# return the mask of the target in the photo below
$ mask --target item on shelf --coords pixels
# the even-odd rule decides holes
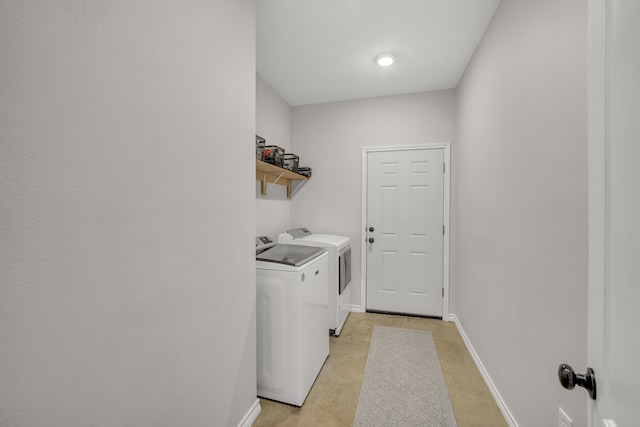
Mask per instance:
[[[286,153],[284,154],[283,163],[283,167],[289,170],[297,173],[299,168],[299,156],[296,155],[292,153]]]
[[[312,168],[310,167],[299,167],[297,173],[304,176],[308,178],[310,178],[312,173]]]
[[[263,154],[265,147],[266,143],[265,139],[257,135],[256,136],[256,158],[259,160],[263,160]]]
[[[278,146],[272,145],[265,145],[263,153],[263,161],[281,167],[283,166],[284,155],[285,153],[284,149]]]

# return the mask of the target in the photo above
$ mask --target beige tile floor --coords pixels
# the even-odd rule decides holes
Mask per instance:
[[[370,340],[374,325],[390,326],[431,331],[435,342],[457,422],[459,427],[501,427],[507,425],[465,346],[454,324],[433,319],[370,313],[351,313],[339,337],[330,337],[330,355],[321,371],[304,404],[300,408],[260,398],[262,411],[254,423],[254,427],[276,426],[280,427],[295,426],[351,427],[354,421]]]

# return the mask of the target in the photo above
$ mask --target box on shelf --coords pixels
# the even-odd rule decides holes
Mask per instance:
[[[278,146],[272,145],[265,145],[263,153],[263,161],[281,167],[283,166],[284,154],[284,149]]]
[[[309,178],[311,177],[312,169],[309,167],[299,167],[297,173],[306,177]]]
[[[257,135],[256,136],[256,159],[261,160],[263,160],[263,154],[266,143],[265,139]]]
[[[284,154],[283,163],[283,167],[289,170],[297,173],[298,172],[299,164],[299,156],[296,155],[292,153],[286,153]]]

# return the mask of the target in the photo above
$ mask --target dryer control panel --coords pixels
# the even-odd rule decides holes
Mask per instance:
[[[302,228],[298,228],[292,229],[287,231],[288,234],[292,236],[293,240],[299,238],[313,234],[313,233],[306,228],[304,227],[300,227]]]

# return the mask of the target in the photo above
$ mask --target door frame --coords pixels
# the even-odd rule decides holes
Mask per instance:
[[[621,290],[621,281],[615,281],[610,267],[616,241],[611,239],[614,218],[612,211],[611,195],[618,184],[612,177],[617,166],[620,137],[618,133],[613,133],[611,127],[618,118],[613,88],[617,81],[614,70],[621,66],[619,56],[613,53],[621,47],[615,35],[619,22],[615,11],[616,2],[612,0],[588,0],[587,74],[588,178],[588,210],[589,222],[588,231],[589,239],[587,347],[587,364],[595,370],[597,390],[597,400],[588,400],[588,427],[616,427],[616,422],[610,418],[617,416],[613,411],[616,407],[616,395],[611,392],[617,378],[611,378],[611,365],[615,360],[614,355],[621,350],[611,345],[610,336],[617,326],[610,323],[611,318],[620,308],[612,303],[612,293]],[[636,373],[633,380],[639,377]],[[629,281],[629,287],[634,285]],[[632,57],[637,61],[637,56]]]
[[[607,232],[609,225],[607,210],[607,193],[609,185],[609,169],[607,121],[608,116],[607,99],[606,44],[607,22],[607,0],[588,0],[588,38],[587,87],[588,97],[587,110],[588,154],[588,301],[587,336],[587,363],[596,369],[596,382],[598,386],[598,399],[606,406],[606,391],[604,387],[607,373],[600,369],[606,365],[605,347],[606,331],[607,272],[606,265],[608,255]],[[588,399],[588,426],[595,427],[601,425],[595,401]]]
[[[445,167],[444,178],[444,185],[443,214],[445,230],[443,238],[443,285],[444,293],[442,301],[442,319],[446,321],[452,321],[449,308],[450,292],[449,284],[450,280],[450,229],[451,169],[450,155],[451,145],[448,141],[440,143],[430,143],[415,145],[381,146],[379,147],[363,147],[361,157],[362,161],[361,198],[361,223],[360,234],[366,229],[367,223],[367,209],[368,199],[367,195],[368,185],[368,154],[373,152],[408,151],[427,149],[443,149]],[[366,311],[367,297],[367,263],[366,238],[361,238],[360,246],[361,254],[361,269],[360,273],[361,283],[361,300],[360,311]]]

